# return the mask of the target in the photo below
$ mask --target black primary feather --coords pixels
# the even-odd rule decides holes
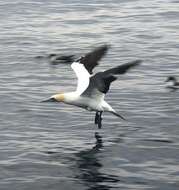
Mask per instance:
[[[82,64],[83,64],[90,74],[92,74],[92,69],[93,71],[94,67],[98,65],[100,63],[98,63],[100,60],[106,53],[109,48],[109,45],[105,45],[101,46],[95,49],[91,52],[87,53],[84,57],[81,57],[81,58],[76,61],[78,61]]]
[[[134,60],[136,61],[132,61],[122,65],[112,68],[103,72],[105,75],[111,74],[115,75],[116,74],[123,74],[127,72],[127,70],[135,66],[139,65],[142,61],[140,60]]]
[[[143,61],[139,60],[137,60],[115,67],[110,69],[103,72],[99,72],[94,75],[90,78],[90,82],[88,88],[84,91],[83,95],[92,96],[94,92],[94,90],[96,90],[100,91],[100,92],[105,94],[109,91],[110,85],[111,83],[117,79],[118,78],[114,75],[121,74],[128,72],[126,71],[133,67],[138,65]]]

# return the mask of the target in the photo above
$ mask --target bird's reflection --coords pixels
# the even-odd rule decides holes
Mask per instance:
[[[95,136],[96,139],[95,146],[90,149],[81,151],[75,154],[76,160],[75,169],[78,171],[75,171],[76,175],[75,177],[81,180],[83,184],[87,187],[88,190],[107,190],[111,188],[114,184],[115,183],[119,181],[118,177],[116,176],[102,173],[101,170],[103,167],[103,165],[101,161],[102,157],[100,157],[100,149],[101,151],[103,147],[103,143],[102,138],[96,131]]]

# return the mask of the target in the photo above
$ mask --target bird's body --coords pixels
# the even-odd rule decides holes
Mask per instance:
[[[57,94],[53,95],[46,101],[54,101],[61,102],[83,108],[89,111],[96,111],[95,122],[101,129],[101,120],[102,120],[101,116],[103,112],[109,112],[123,119],[125,119],[115,111],[104,99],[105,95],[108,91],[111,83],[117,79],[116,75],[120,74],[124,74],[127,70],[139,64],[142,61],[138,60],[134,61],[118,66],[105,71],[96,73],[97,74],[92,75],[92,71],[95,66],[98,65],[98,62],[107,51],[109,46],[102,46],[98,48],[82,57],[78,60],[72,63],[71,67],[77,75],[78,81],[76,91],[72,92]]]
[[[179,89],[179,83],[176,78],[177,77],[171,76],[169,76],[166,81],[167,85],[166,83],[166,87],[172,89],[172,90],[176,90]]]
[[[58,95],[53,96],[57,101],[76,106],[83,108],[89,111],[106,111],[110,112],[114,111],[110,105],[104,100],[104,95],[98,96],[92,98],[87,96],[79,95],[75,90],[74,92],[70,92],[61,94],[56,94]]]

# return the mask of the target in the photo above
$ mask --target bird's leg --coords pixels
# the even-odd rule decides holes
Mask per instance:
[[[100,111],[99,114],[98,124],[98,128],[101,129],[102,125],[102,116],[101,118],[102,114],[102,111]]]
[[[102,116],[101,118],[102,114],[102,111],[97,111],[95,117],[95,124],[99,124],[98,125],[99,130],[102,126]]]
[[[98,124],[99,118],[99,112],[97,110],[95,117],[95,124]]]

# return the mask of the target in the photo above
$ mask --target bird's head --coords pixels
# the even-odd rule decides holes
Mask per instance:
[[[58,93],[60,94],[56,94],[47,99],[41,102],[63,102],[64,100],[64,94],[62,93]]]
[[[176,80],[177,79],[173,76],[169,76],[166,81],[166,82],[173,81],[175,82]]]

